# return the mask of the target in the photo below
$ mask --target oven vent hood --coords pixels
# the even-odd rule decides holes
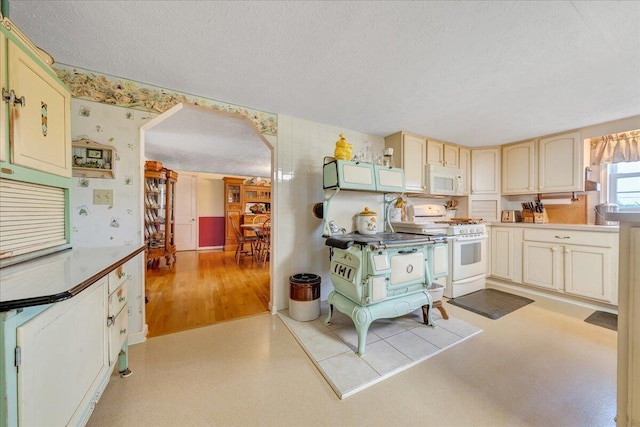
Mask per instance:
[[[401,193],[405,191],[405,177],[403,169],[368,163],[342,160],[336,160],[332,158],[325,158],[325,162],[323,166],[323,189],[330,189],[354,190],[386,193],[397,192]]]

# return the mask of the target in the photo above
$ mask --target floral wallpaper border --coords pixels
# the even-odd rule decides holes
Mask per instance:
[[[162,113],[176,105],[183,102],[227,112],[240,114],[250,119],[256,126],[258,131],[264,134],[277,136],[277,115],[270,113],[250,109],[218,101],[194,96],[158,87],[103,74],[99,74],[79,68],[56,63],[54,69],[59,77],[70,89],[73,97],[90,100],[117,106],[151,112]]]

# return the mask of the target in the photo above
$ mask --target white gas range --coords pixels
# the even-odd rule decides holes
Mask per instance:
[[[408,221],[391,223],[396,232],[432,235],[448,235],[448,270],[446,276],[441,273],[434,276],[435,281],[445,285],[444,297],[453,298],[485,288],[486,270],[486,245],[487,237],[486,226],[480,220],[467,218],[448,218],[445,206],[425,204],[427,205],[409,206],[408,213]],[[442,258],[433,261],[437,265],[442,265]]]

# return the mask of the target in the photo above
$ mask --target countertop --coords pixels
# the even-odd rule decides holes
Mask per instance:
[[[630,211],[626,212],[610,212],[606,213],[606,219],[609,220],[616,221],[631,222],[635,222],[640,223],[640,211]]]
[[[560,229],[567,230],[586,231],[601,232],[618,233],[619,226],[592,225],[588,224],[563,224],[551,223],[541,224],[518,222],[513,223],[499,222],[485,224],[492,227],[511,227],[526,228],[549,229]]]
[[[0,269],[0,312],[14,309],[58,302],[74,296],[111,271],[145,250],[145,246],[124,246],[69,249],[21,263]]]

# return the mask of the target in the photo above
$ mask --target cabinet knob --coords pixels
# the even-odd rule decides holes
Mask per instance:
[[[14,90],[12,90],[8,92],[3,87],[2,92],[2,100],[10,104],[16,105],[20,105],[21,107],[25,107],[26,105],[26,101],[24,97],[25,96],[19,97],[16,95]]]
[[[570,239],[570,236],[561,236],[555,235],[554,237],[557,239]]]
[[[107,327],[108,327],[112,326],[115,322],[115,316],[108,316],[107,319]]]

